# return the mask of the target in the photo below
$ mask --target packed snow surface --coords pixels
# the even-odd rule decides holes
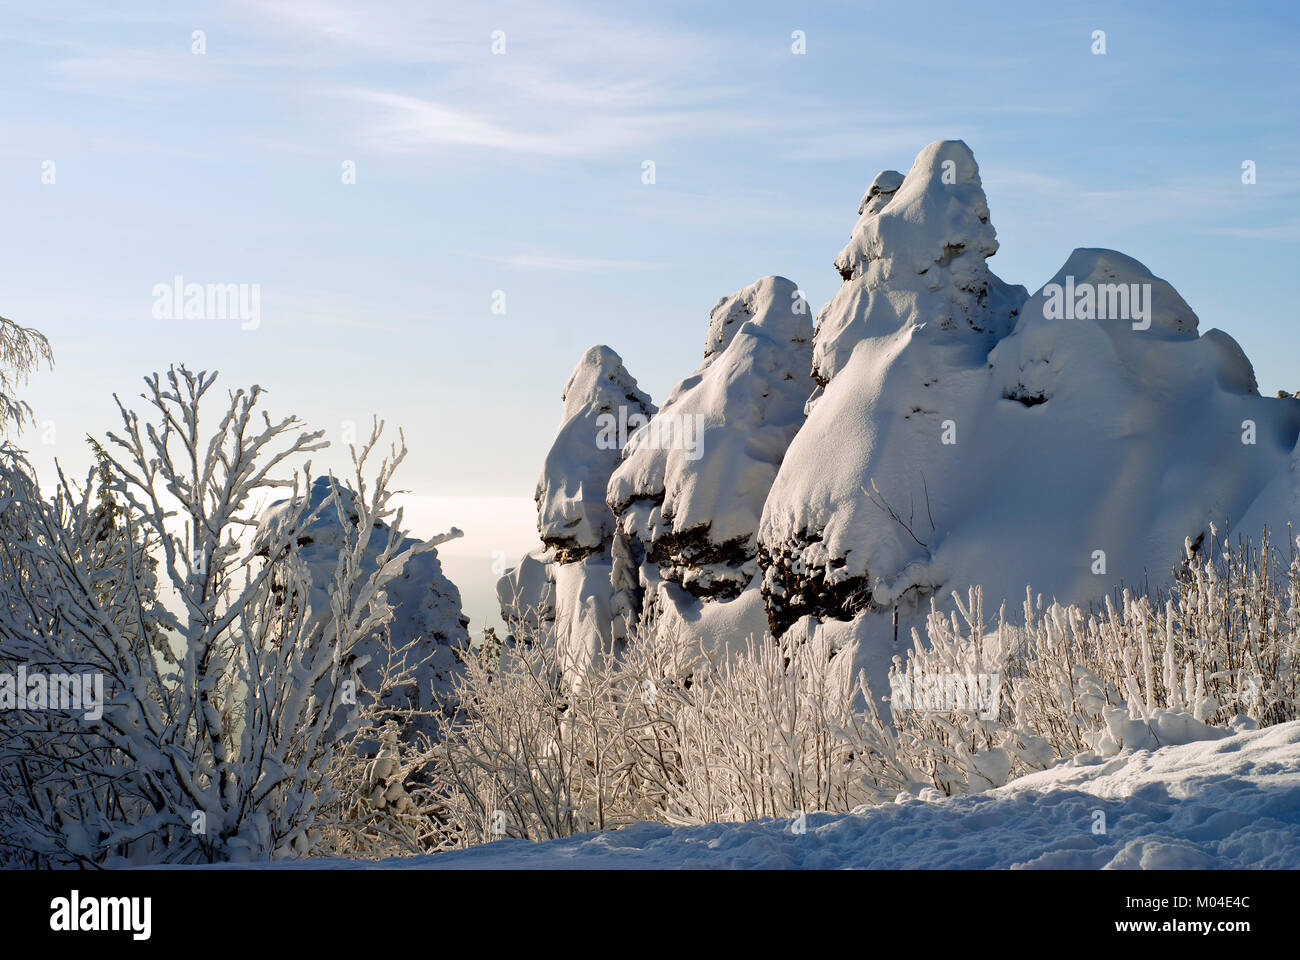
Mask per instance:
[[[945,798],[930,790],[852,814],[808,814],[804,833],[794,833],[791,820],[767,820],[677,828],[643,822],[618,831],[582,835],[544,843],[507,839],[452,853],[376,862],[331,860],[299,861],[296,866],[344,868],[468,869],[839,868],[964,869],[998,868],[1077,869],[1300,868],[1300,721],[1208,741],[1128,752],[1104,760],[1086,754],[986,793]]]

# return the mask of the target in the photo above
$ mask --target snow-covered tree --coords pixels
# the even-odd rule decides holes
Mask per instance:
[[[12,428],[21,428],[30,420],[32,412],[29,404],[16,398],[14,393],[42,363],[53,365],[53,353],[45,336],[33,328],[27,328],[0,316],[0,433]]]
[[[42,497],[29,464],[13,449],[0,460],[0,516],[6,528],[0,567],[0,650],[7,666],[101,676],[104,692],[102,716],[37,709],[7,711],[0,743],[0,850],[7,861],[58,865],[263,858],[309,853],[321,843],[321,827],[343,820],[336,762],[358,738],[377,737],[345,678],[344,666],[357,644],[382,633],[391,613],[384,589],[413,557],[433,547],[404,539],[389,485],[406,447],[378,453],[382,424],[352,457],[355,523],[342,523],[345,506],[337,492],[315,503],[301,496],[311,475],[308,462],[295,473],[293,464],[326,444],[292,415],[275,421],[260,409],[262,388],[232,391],[207,430],[206,401],[217,375],[179,367],[145,379],[149,419],[118,402],[123,424],[104,447],[109,492],[121,507],[120,534],[100,540],[105,518],[90,495],[61,476],[51,498]],[[294,536],[326,511],[336,511],[343,531],[323,613]],[[255,526],[261,497],[287,489],[295,516],[257,550],[241,535]],[[374,556],[369,532],[391,517],[386,541]],[[156,555],[158,592],[167,602],[155,605],[151,549]]]

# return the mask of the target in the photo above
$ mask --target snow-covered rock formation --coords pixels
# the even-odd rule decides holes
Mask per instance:
[[[412,556],[384,591],[393,615],[387,628],[394,650],[412,644],[403,659],[417,668],[414,686],[392,692],[385,702],[430,713],[453,710],[452,683],[463,667],[461,655],[469,647],[468,620],[462,613],[459,590],[443,573],[435,547]],[[346,547],[344,522],[358,523],[354,492],[323,475],[314,481],[308,494],[307,515],[318,514],[296,534],[297,551],[311,578],[309,603],[314,616],[325,617],[329,609],[329,587],[334,577],[341,550]],[[387,652],[378,636],[369,646],[353,648],[359,692],[374,691]],[[272,503],[263,514],[255,538],[255,545],[277,537],[280,526],[298,515],[298,506],[288,499]],[[391,535],[390,526],[379,520],[371,530],[361,568],[367,573],[376,569]],[[434,733],[431,716],[423,716],[410,725],[408,732]],[[345,516],[327,502],[336,487]],[[396,545],[396,553],[420,542],[412,538],[402,538]]]
[[[1230,336],[1214,329],[1198,337],[1198,319],[1174,289],[1135,260],[1110,250],[1076,250],[1054,278],[1030,299],[992,276],[985,261],[997,247],[974,160],[964,143],[944,142],[926,147],[900,185],[895,174],[882,174],[869,192],[851,242],[836,260],[845,284],[820,315],[813,363],[821,388],[772,488],[759,530],[771,627],[779,632],[806,613],[823,622],[849,623],[870,657],[891,653],[889,616],[897,602],[905,627],[924,609],[924,599],[981,584],[988,600],[1017,600],[1026,586],[1074,603],[1096,599],[1115,584],[1165,580],[1188,538],[1197,543],[1209,524],[1242,517],[1259,491],[1283,469],[1300,427],[1300,403],[1259,397],[1250,364]]]
[[[890,170],[878,175],[861,203],[850,242],[834,260],[844,285],[818,316],[812,369],[819,388],[809,404],[809,420],[794,440],[766,504],[759,536],[764,563],[764,591],[772,628],[780,632],[805,614],[850,620],[886,591],[908,589],[894,582],[907,570],[919,576],[930,562],[931,514],[948,481],[959,486],[966,468],[942,446],[941,429],[948,418],[964,419],[993,344],[1011,330],[1026,294],[1022,287],[1008,287],[989,271],[986,261],[998,248],[974,159],[963,143],[942,141],[923,150],[906,177]],[[899,513],[898,523],[889,519],[889,508]]]
[[[730,639],[753,629],[831,631],[837,642],[856,640],[874,688],[883,688],[897,609],[903,642],[934,600],[981,584],[989,611],[1005,598],[1015,610],[1027,587],[1065,602],[1088,603],[1124,584],[1161,583],[1213,523],[1257,538],[1264,522],[1279,534],[1300,507],[1300,399],[1260,397],[1250,363],[1230,335],[1201,330],[1197,315],[1170,285],[1132,258],[1109,250],[1079,249],[1035,295],[994,276],[987,261],[999,249],[975,159],[963,142],[942,140],[923,149],[907,173],[881,172],[863,197],[848,244],[833,261],[844,283],[818,316],[811,346],[789,306],[794,285],[771,277],[718,304],[710,325],[705,364],[675,390],[660,415],[661,421],[704,415],[697,451],[626,445],[620,464],[586,444],[591,473],[566,465],[570,476],[610,475],[607,512],[595,508],[589,523],[553,507],[542,516],[565,516],[581,543],[603,542],[617,516],[611,572],[618,610],[673,615],[695,635]],[[556,633],[573,628],[557,602]],[[598,498],[590,486],[581,488],[584,510]]]
[[[781,277],[766,277],[729,297],[721,298],[711,312],[702,365],[674,389],[653,421],[629,441],[622,463],[610,479],[607,498],[620,523],[615,575],[626,599],[615,611],[616,618],[636,619],[648,605],[652,620],[668,616],[678,621],[697,622],[704,607],[714,600],[732,621],[740,610],[759,611],[753,597],[740,604],[728,604],[755,582],[759,571],[756,534],[764,503],[789,444],[802,425],[808,392],[812,329],[808,307],[795,284]],[[727,629],[743,641],[742,623],[731,622]],[[763,621],[750,615],[747,626],[762,632]]]
[[[649,421],[656,409],[624,367],[618,354],[606,346],[594,346],[585,353],[562,391],[563,414],[557,436],[547,455],[535,494],[542,548],[527,556],[497,584],[505,620],[515,638],[535,639],[538,629],[552,629],[563,661],[578,676],[596,653],[612,643],[612,546],[617,522],[605,499],[605,491],[628,436]]]
[[[559,564],[569,564],[599,551],[609,543],[615,528],[614,518],[605,501],[605,490],[611,474],[620,462],[620,452],[628,433],[647,421],[655,411],[649,397],[637,388],[636,380],[624,369],[620,356],[606,346],[594,346],[586,352],[564,388],[562,421],[557,436],[546,458],[535,495],[539,513],[539,530],[543,544],[553,549]]]
[[[542,546],[523,556],[515,567],[508,569],[496,585],[497,598],[509,635],[519,641],[553,635],[555,622],[555,562],[552,550]]]

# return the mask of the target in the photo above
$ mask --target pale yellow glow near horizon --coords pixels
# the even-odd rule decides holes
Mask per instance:
[[[464,536],[439,547],[440,556],[467,555],[490,557],[497,551],[504,551],[510,565],[522,555],[539,545],[536,523],[536,506],[530,498],[493,496],[476,497],[458,496],[433,496],[404,494],[394,498],[394,502],[404,509],[403,525],[413,537],[427,539],[455,527],[463,531]]]
[[[504,568],[514,566],[523,555],[540,546],[536,525],[536,507],[532,498],[491,496],[477,497],[453,496],[440,497],[408,494],[393,498],[395,503],[404,508],[403,525],[411,536],[427,539],[455,527],[464,532],[463,537],[437,547],[444,574],[460,589],[463,613],[470,618],[470,636],[477,638],[484,627],[501,625],[494,586]]]

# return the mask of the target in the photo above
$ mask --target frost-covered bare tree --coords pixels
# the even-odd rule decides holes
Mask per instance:
[[[65,673],[102,675],[106,699],[99,719],[47,710],[11,710],[0,746],[0,846],[7,860],[60,864],[260,859],[310,853],[320,841],[321,820],[337,820],[339,793],[331,781],[332,761],[360,736],[367,719],[347,683],[347,663],[357,642],[383,631],[390,613],[383,589],[413,555],[433,546],[403,541],[389,483],[406,450],[393,447],[374,468],[382,424],[352,457],[356,497],[347,523],[337,495],[310,507],[298,494],[310,477],[310,464],[293,465],[326,443],[292,416],[276,420],[260,410],[261,388],[231,391],[207,433],[199,422],[217,375],[178,367],[146,379],[149,419],[118,403],[123,425],[104,447],[111,494],[120,505],[119,533],[103,538],[102,510],[62,475],[52,498],[43,498],[21,453],[11,450],[0,464],[0,515],[6,527],[0,579],[0,650],[6,663],[58,666]],[[324,612],[310,608],[311,583],[296,549],[295,532],[313,521],[310,511],[336,510],[346,532]],[[254,525],[261,496],[288,488],[300,516],[280,525],[276,541],[253,551],[242,535]],[[374,524],[393,515],[389,539],[376,564],[362,564]]]
[[[111,661],[121,674],[163,638],[158,621],[154,572],[144,537],[119,525],[102,500],[92,504],[89,481],[81,492],[63,478],[52,501],[43,500],[30,467],[20,452],[9,446],[0,451],[0,670],[11,682],[10,699],[0,717],[0,862],[34,864],[88,862],[87,824],[105,824],[134,810],[117,777],[96,777],[92,771],[112,768],[122,757],[80,714],[48,709],[25,710],[13,700],[21,671],[40,677],[87,675],[85,641],[73,635],[82,612],[92,608],[117,646],[96,651],[96,659]],[[76,594],[68,593],[62,584],[69,579],[76,583]],[[39,690],[48,701],[49,689]]]
[[[27,403],[16,398],[15,392],[42,363],[53,365],[53,353],[45,336],[33,328],[27,328],[0,316],[0,434],[12,428],[22,428],[30,419],[32,411]]]

